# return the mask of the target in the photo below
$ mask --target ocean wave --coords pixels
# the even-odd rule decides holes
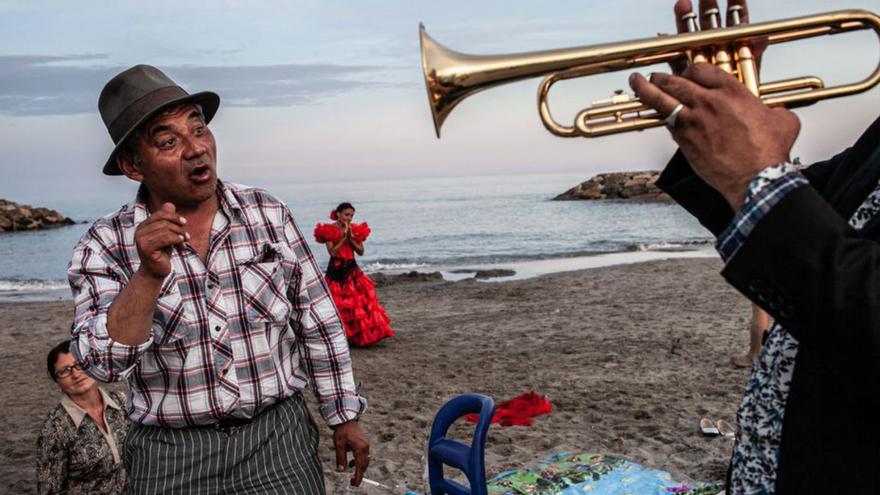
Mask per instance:
[[[40,280],[36,279],[20,280],[16,280],[0,279],[0,292],[39,292],[69,289],[69,285],[67,281],[61,280]]]
[[[399,270],[414,270],[430,266],[430,264],[421,262],[409,262],[377,261],[371,263],[365,264],[362,268],[364,272],[394,271]]]
[[[364,263],[362,269],[366,272],[393,271],[436,269],[443,269],[453,266],[458,267],[468,265],[480,266],[533,261],[541,261],[598,256],[617,253],[632,252],[666,251],[670,252],[697,251],[711,245],[711,241],[695,239],[672,242],[635,243],[631,244],[615,242],[594,242],[590,249],[555,252],[533,253],[500,253],[488,255],[437,257],[425,257],[420,259],[404,258],[385,258]]]
[[[694,240],[692,241],[666,242],[650,243],[640,243],[629,246],[627,250],[630,251],[637,251],[641,252],[648,251],[686,251],[705,246],[711,245],[711,241],[707,240]]]

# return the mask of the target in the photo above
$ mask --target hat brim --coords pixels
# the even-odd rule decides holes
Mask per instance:
[[[121,137],[111,153],[103,168],[104,175],[123,175],[122,171],[118,167],[116,158],[117,154],[127,139],[135,130],[154,116],[160,111],[170,106],[188,103],[196,104],[201,106],[206,123],[210,123],[219,108],[220,98],[216,93],[208,91],[188,95],[165,102],[148,112],[139,120]]]

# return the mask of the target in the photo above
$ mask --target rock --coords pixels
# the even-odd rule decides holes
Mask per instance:
[[[513,276],[517,273],[513,270],[507,269],[491,269],[489,270],[476,270],[474,277],[476,279],[485,279]]]
[[[620,172],[599,174],[555,197],[554,200],[570,200],[621,199],[640,201],[671,201],[671,198],[656,186],[660,171],[639,171],[637,172]]]
[[[34,230],[69,225],[75,223],[73,220],[60,214],[56,211],[46,208],[39,207],[35,208],[28,205],[19,205],[11,201],[0,199],[0,232],[11,232],[23,230]]]
[[[410,271],[405,273],[395,274],[389,274],[382,272],[372,273],[369,275],[378,287],[393,285],[400,283],[407,283],[433,281],[443,281],[442,273],[438,272],[431,272],[427,273],[423,272]]]

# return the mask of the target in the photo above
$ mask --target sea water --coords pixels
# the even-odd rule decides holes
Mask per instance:
[[[317,222],[330,222],[329,213],[340,201],[352,202],[356,208],[355,222],[368,221],[372,231],[359,262],[366,271],[451,271],[457,267],[471,269],[508,264],[521,267],[538,266],[560,266],[560,260],[571,257],[571,266],[594,266],[574,260],[609,253],[643,253],[696,250],[709,251],[710,234],[686,212],[674,203],[647,203],[627,201],[552,201],[553,197],[587,178],[571,174],[405,179],[312,183],[276,180],[268,184],[253,184],[266,188],[287,203],[322,268],[329,258],[325,247],[315,242],[312,233]],[[52,230],[0,234],[0,297],[52,292],[59,296],[66,291],[66,269],[74,246],[94,219],[118,209],[126,199],[118,195],[67,199],[47,198],[28,201],[35,206],[48,206],[81,223]]]

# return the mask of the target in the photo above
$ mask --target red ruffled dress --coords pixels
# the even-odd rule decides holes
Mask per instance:
[[[331,293],[340,315],[349,342],[356,346],[368,346],[384,338],[395,335],[390,326],[391,320],[379,302],[374,289],[375,283],[358,268],[352,243],[347,241],[341,247],[335,256],[331,257],[325,277]],[[337,243],[342,237],[342,230],[335,224],[317,224],[314,233],[316,241],[320,243]],[[364,242],[370,233],[369,225],[365,222],[360,224],[351,223],[352,238],[359,242]]]

